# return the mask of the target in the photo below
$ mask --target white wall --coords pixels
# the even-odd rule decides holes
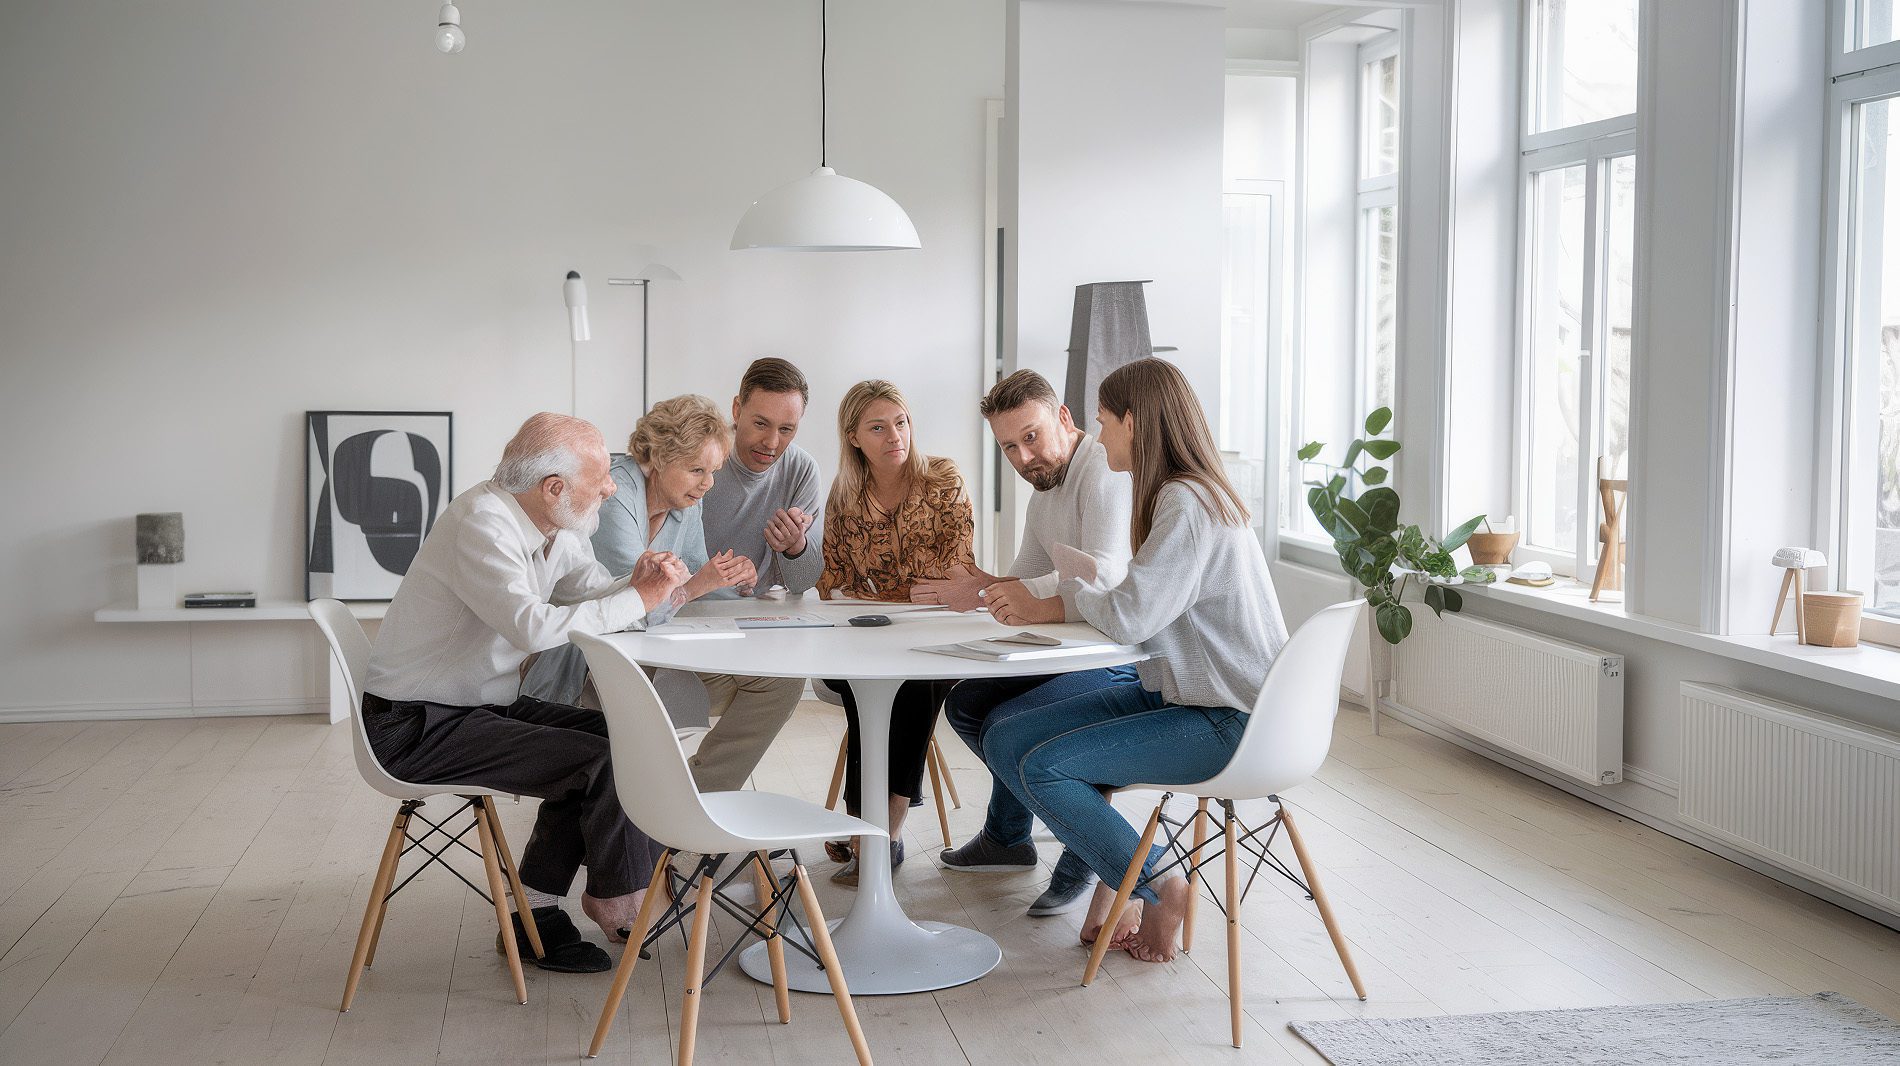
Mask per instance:
[[[1290,195],[1297,177],[1295,124],[1297,115],[1298,79],[1293,77],[1230,73],[1225,79],[1223,127],[1223,179],[1285,180]]]
[[[746,361],[768,351],[795,359],[813,380],[815,406],[800,441],[833,466],[835,401],[851,380],[888,375],[919,398],[975,398],[979,391],[984,99],[1002,92],[1003,0],[928,5],[841,1],[831,10],[831,161],[844,173],[879,185],[908,209],[926,246],[922,252],[833,255],[727,252],[731,230],[751,198],[817,165],[817,6],[747,0],[641,6],[600,0],[465,7],[468,51],[448,58],[429,49],[434,7],[361,0],[298,5],[191,0],[145,5],[73,0],[0,9],[0,434],[8,515],[0,530],[0,717],[48,709],[295,708],[319,691],[324,660],[311,626],[265,625],[125,626],[94,624],[93,609],[132,595],[132,514],[183,510],[188,534],[180,590],[246,589],[279,599],[301,596],[302,412],[327,407],[455,411],[455,488],[481,480],[524,415],[568,406],[568,349],[558,285],[569,267],[590,280],[596,338],[583,354],[581,411],[621,441],[637,414],[638,293],[603,281],[642,266],[646,243],[686,278],[653,290],[652,376],[656,397],[692,389],[728,398]],[[976,472],[981,426],[957,404],[921,410],[920,443]]]
[[[1219,378],[1220,294],[1220,197],[1224,76],[1222,13],[1218,7],[1178,3],[1104,2],[1097,0],[1016,0],[1005,127],[1006,161],[1003,220],[1010,234],[1007,261],[1006,367],[1036,369],[1059,384],[1064,376],[1075,285],[1085,282],[1152,279],[1145,293],[1154,344],[1181,349],[1167,357],[1181,365],[1211,411]]]

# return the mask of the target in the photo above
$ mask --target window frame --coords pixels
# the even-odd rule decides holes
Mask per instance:
[[[1518,519],[1519,543],[1514,553],[1519,562],[1546,562],[1556,574],[1580,581],[1593,580],[1598,559],[1595,457],[1608,415],[1602,399],[1608,377],[1605,301],[1609,223],[1603,193],[1613,161],[1627,156],[1636,161],[1638,112],[1541,132],[1535,130],[1538,83],[1545,59],[1539,54],[1539,21],[1544,0],[1523,0],[1519,63],[1520,93],[1517,270],[1511,510]],[[1536,367],[1533,340],[1534,185],[1537,175],[1580,165],[1585,167],[1582,327],[1588,343],[1579,373],[1578,423],[1589,440],[1579,442],[1576,525],[1573,546],[1567,550],[1531,543],[1531,449]],[[1632,209],[1641,217],[1640,193]]]
[[[1370,220],[1378,209],[1391,208],[1393,216],[1395,296],[1402,253],[1399,247],[1400,207],[1400,184],[1404,169],[1402,152],[1396,157],[1392,173],[1365,176],[1370,110],[1366,92],[1368,68],[1388,58],[1395,59],[1395,82],[1398,94],[1398,127],[1402,135],[1405,104],[1404,67],[1399,31],[1393,30],[1359,44],[1355,80],[1357,128],[1355,135],[1354,173],[1358,175],[1354,211],[1353,381],[1351,394],[1361,408],[1354,425],[1373,411],[1372,336],[1369,318],[1374,280],[1371,276],[1375,257],[1373,245],[1378,237]],[[1390,431],[1396,439],[1400,431],[1396,405]],[[1396,473],[1396,457],[1385,464]]]
[[[1822,378],[1820,392],[1824,406],[1819,428],[1815,541],[1830,560],[1834,586],[1843,587],[1871,563],[1871,537],[1859,535],[1856,512],[1865,503],[1852,488],[1864,472],[1857,454],[1877,449],[1877,414],[1871,426],[1855,404],[1856,383],[1866,371],[1849,349],[1853,334],[1847,320],[1857,309],[1858,226],[1854,225],[1855,183],[1860,161],[1854,108],[1886,99],[1895,102],[1894,120],[1900,120],[1900,40],[1854,49],[1857,0],[1839,0],[1829,6],[1830,38],[1836,46],[1830,60],[1826,110],[1826,149],[1824,307],[1821,326]],[[1860,638],[1866,643],[1900,647],[1900,620],[1863,612]],[[1873,589],[1860,590],[1871,601]],[[1856,440],[1872,433],[1872,441]]]

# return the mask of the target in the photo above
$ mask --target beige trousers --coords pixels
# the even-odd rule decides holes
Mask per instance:
[[[721,674],[698,674],[709,695],[712,726],[689,765],[701,792],[740,790],[796,707],[805,687],[804,679],[740,676]]]

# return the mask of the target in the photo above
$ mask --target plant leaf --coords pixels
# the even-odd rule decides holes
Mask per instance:
[[[1424,590],[1423,599],[1424,603],[1433,611],[1435,616],[1442,616],[1446,601],[1445,594],[1447,590],[1443,586],[1431,585]]]
[[[1457,576],[1457,569],[1455,561],[1448,551],[1439,550],[1428,553],[1422,561],[1424,565],[1420,568],[1433,577],[1450,578]]]
[[[1367,511],[1362,508],[1361,502],[1342,497],[1335,502],[1334,507],[1335,512],[1348,523],[1359,534],[1374,528]]]
[[[1355,439],[1350,444],[1340,465],[1344,468],[1352,468],[1366,447],[1366,441]]]
[[[1381,407],[1368,415],[1364,424],[1365,431],[1368,436],[1375,436],[1379,434],[1391,423],[1392,413],[1390,407]]]
[[[1412,618],[1409,608],[1395,602],[1388,602],[1376,608],[1375,619],[1377,627],[1382,637],[1390,644],[1395,645],[1399,643],[1410,633],[1412,626]]]
[[[1400,498],[1397,492],[1389,486],[1379,486],[1362,493],[1357,500],[1357,506],[1363,510],[1369,521],[1359,528],[1386,533],[1393,531],[1397,525],[1400,508]]]
[[[1379,460],[1387,460],[1402,449],[1398,441],[1382,439],[1365,442],[1364,451]]]
[[[1367,485],[1380,485],[1385,482],[1388,472],[1385,467],[1371,467],[1362,473],[1361,478],[1362,482]]]
[[[1453,551],[1466,543],[1469,537],[1485,519],[1486,515],[1480,515],[1462,524],[1445,537],[1441,543],[1442,548],[1447,552]]]
[[[1456,613],[1462,610],[1462,596],[1457,590],[1450,588],[1443,588],[1444,610]]]
[[[1322,442],[1314,441],[1308,443],[1300,448],[1296,454],[1301,461],[1310,461],[1320,453],[1324,446]]]

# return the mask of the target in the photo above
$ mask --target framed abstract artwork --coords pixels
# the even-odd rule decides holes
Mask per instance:
[[[305,599],[389,601],[452,495],[452,413],[446,412],[311,411],[306,413],[306,456]]]

